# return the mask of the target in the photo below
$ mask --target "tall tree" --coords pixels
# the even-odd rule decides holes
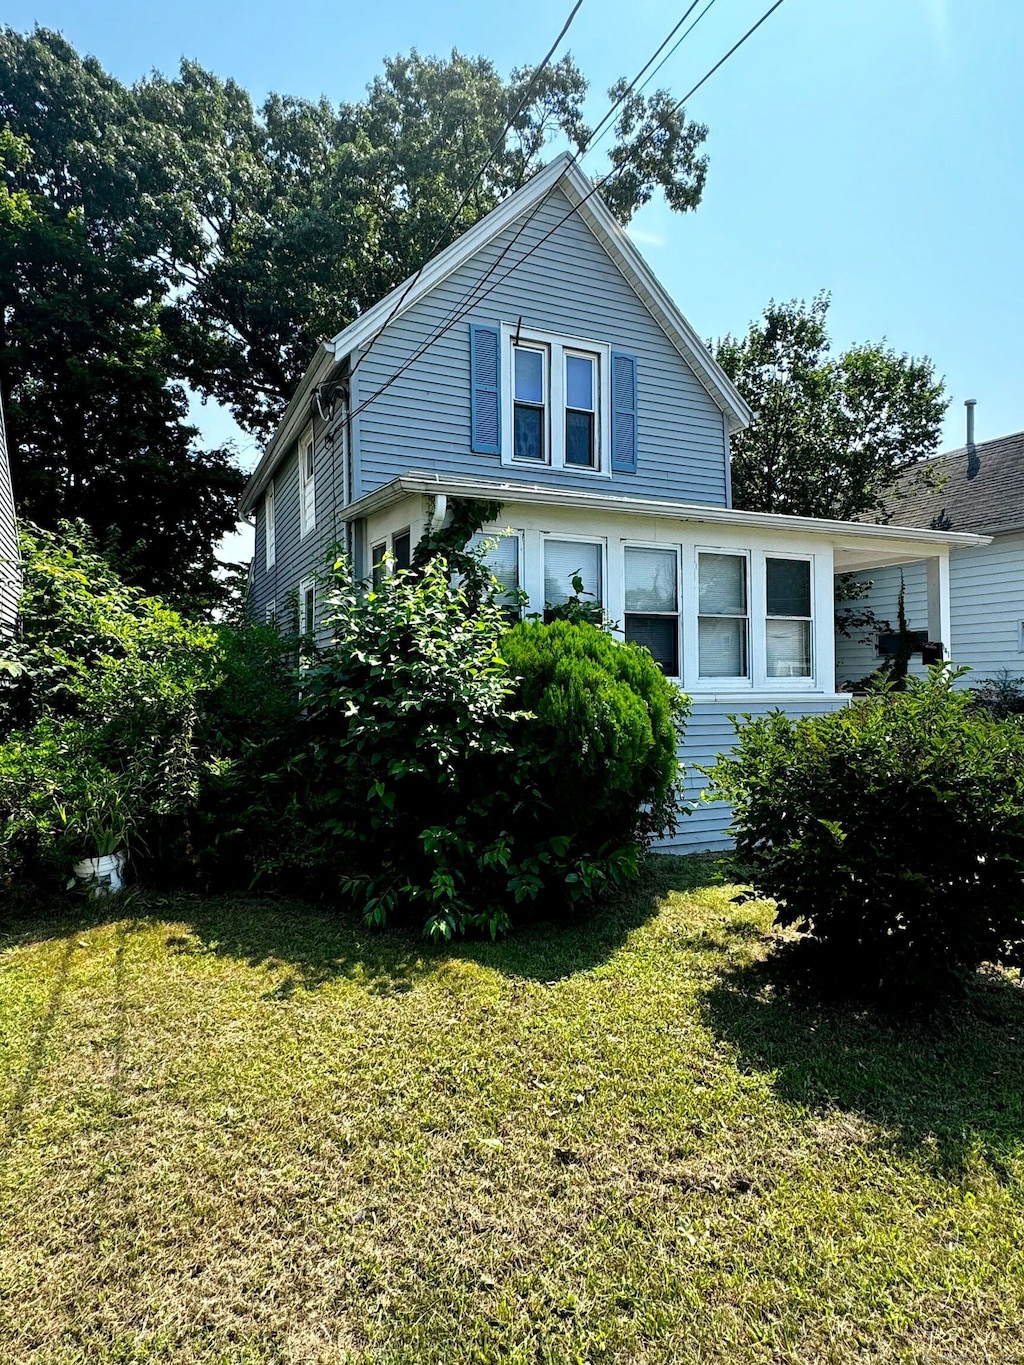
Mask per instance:
[[[771,303],[743,338],[724,337],[711,350],[755,413],[753,424],[734,439],[732,466],[733,498],[737,508],[840,519],[884,514],[885,496],[904,473],[934,451],[948,400],[930,359],[899,354],[882,343],[855,346],[832,359],[826,324],[830,296],[823,293],[810,302]]]
[[[50,529],[62,519],[83,518],[113,553],[127,576],[147,589],[193,605],[216,596],[214,545],[235,522],[235,505],[243,480],[228,451],[197,449],[182,385],[173,383],[174,357],[160,323],[171,281],[157,255],[168,228],[156,207],[165,183],[132,96],[91,62],[81,62],[63,38],[42,32],[25,39],[7,30],[0,34],[0,317],[0,389],[8,412],[12,473],[20,514]]]

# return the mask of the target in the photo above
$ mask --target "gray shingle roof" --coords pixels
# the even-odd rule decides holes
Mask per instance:
[[[1024,431],[941,454],[909,471],[887,500],[887,515],[891,524],[935,529],[991,533],[1024,527]],[[920,470],[936,476],[937,487],[929,487],[920,480]]]

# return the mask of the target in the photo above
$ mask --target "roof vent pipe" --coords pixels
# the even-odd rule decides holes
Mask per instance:
[[[975,443],[975,409],[977,400],[972,398],[966,400],[964,405],[966,410],[966,444],[969,449],[974,447]]]

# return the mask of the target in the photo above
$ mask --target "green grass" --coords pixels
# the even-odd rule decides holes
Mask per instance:
[[[1014,983],[982,978],[968,1003],[929,1023],[884,1025],[854,1011],[795,1003],[772,984],[770,907],[734,904],[708,861],[663,860],[631,902],[569,931],[533,929],[506,943],[431,949],[413,936],[378,936],[318,909],[270,902],[128,899],[69,920],[15,924],[0,956],[0,1361],[47,1365],[100,1362],[306,1363],[551,1362],[958,1362],[1024,1361],[1024,997]]]

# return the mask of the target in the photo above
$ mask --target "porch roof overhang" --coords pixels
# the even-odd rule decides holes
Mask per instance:
[[[343,521],[350,522],[381,512],[410,496],[453,497],[601,512],[763,530],[798,532],[824,537],[833,546],[836,572],[850,572],[881,567],[946,554],[950,549],[986,545],[992,537],[972,533],[951,532],[746,511],[702,504],[687,504],[669,500],[637,498],[603,492],[500,479],[454,477],[411,470],[350,503],[342,512]]]

